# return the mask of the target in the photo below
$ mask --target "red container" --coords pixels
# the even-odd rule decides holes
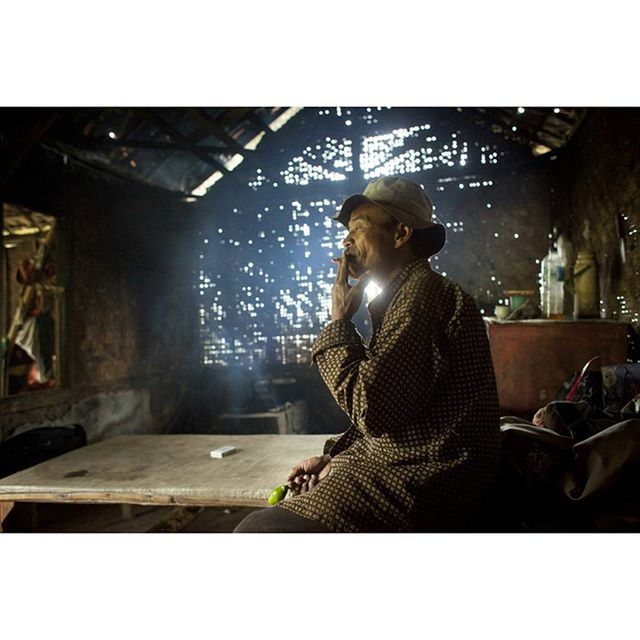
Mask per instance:
[[[600,356],[593,367],[605,366],[614,362],[625,363],[627,356],[627,325],[621,322],[606,320],[541,320],[501,321],[485,318],[496,376],[501,411],[501,415],[515,415],[530,419],[538,409],[554,399],[562,384],[573,372],[579,370],[594,356]]]

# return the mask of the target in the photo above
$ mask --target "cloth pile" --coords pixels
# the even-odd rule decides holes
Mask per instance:
[[[576,502],[601,495],[614,486],[622,473],[637,466],[640,461],[640,394],[618,410],[601,409],[585,401],[574,402],[554,401],[542,408],[531,421],[511,416],[501,417],[502,461],[506,474],[519,479],[523,486],[529,490],[544,489],[560,495],[569,501]]]

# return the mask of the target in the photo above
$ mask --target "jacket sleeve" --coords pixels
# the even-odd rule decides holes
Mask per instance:
[[[336,443],[337,441],[343,434],[339,434],[331,437],[325,441],[323,449],[323,455],[325,455],[329,454],[331,450]]]
[[[323,450],[323,455],[329,455],[333,457],[350,447],[353,443],[361,437],[361,435],[353,425],[350,425],[348,429],[344,432],[331,437],[325,442]]]
[[[434,386],[445,370],[444,332],[423,304],[411,305],[406,301],[390,312],[382,325],[373,348],[367,352],[361,337],[351,321],[339,320],[332,322],[321,332],[313,346],[312,357],[318,366],[322,377],[340,407],[348,414],[352,421],[363,433],[374,436],[390,433],[398,426],[412,421],[429,401]]]

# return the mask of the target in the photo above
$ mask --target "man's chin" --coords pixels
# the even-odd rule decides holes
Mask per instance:
[[[366,271],[366,267],[359,264],[349,264],[349,276],[355,279],[359,279]]]

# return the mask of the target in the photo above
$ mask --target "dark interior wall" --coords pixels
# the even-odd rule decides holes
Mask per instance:
[[[455,233],[451,228],[447,229],[447,243],[436,264],[473,296],[485,315],[492,316],[494,303],[502,297],[504,290],[534,290],[533,300],[538,300],[538,278],[540,266],[535,259],[542,259],[547,252],[551,227],[551,165],[546,161],[512,169],[494,177],[494,185],[488,194],[479,190],[465,200],[465,207],[454,216],[464,219],[465,234]]]
[[[197,362],[196,313],[192,283],[192,223],[187,206],[172,196],[142,186],[128,185],[91,173],[59,156],[42,155],[23,167],[5,199],[63,219],[63,236],[67,257],[67,329],[68,373],[70,386],[97,385],[132,377],[189,368]],[[33,176],[42,177],[35,186]]]
[[[101,194],[81,192],[70,207],[73,211],[72,219],[68,221],[69,241],[71,248],[71,289],[69,333],[73,350],[79,357],[71,357],[71,384],[95,384],[130,377],[184,369],[193,366],[197,359],[191,258],[184,226],[188,224],[188,211],[160,198],[141,198],[113,190]]]
[[[601,306],[607,317],[638,323],[640,308],[640,249],[637,245],[637,230],[640,224],[640,109],[605,108],[591,110],[567,146],[562,150],[556,167],[554,213],[560,229],[567,231],[578,250],[584,246],[583,233],[585,222],[589,221],[592,232],[591,236],[599,271]],[[626,216],[624,234],[626,249],[626,262],[622,264],[615,219],[620,212]]]
[[[58,155],[41,152],[34,154],[22,167],[3,196],[6,200],[62,219],[61,235],[66,255],[66,355],[67,389],[110,391],[138,389],[142,393],[121,401],[131,405],[131,415],[145,414],[148,425],[129,425],[130,430],[153,430],[162,426],[152,424],[158,415],[168,421],[175,406],[177,390],[186,388],[186,380],[198,362],[197,306],[193,284],[193,218],[187,205],[171,195],[141,186],[129,186],[114,178],[92,172]],[[13,429],[23,422],[49,421],[69,414],[75,400],[67,395],[59,410],[52,415],[49,405],[60,403],[54,390],[28,394],[41,399],[9,398],[3,402],[5,410],[14,415]],[[124,425],[127,411],[125,406],[121,411]],[[13,407],[21,409],[19,420]]]

